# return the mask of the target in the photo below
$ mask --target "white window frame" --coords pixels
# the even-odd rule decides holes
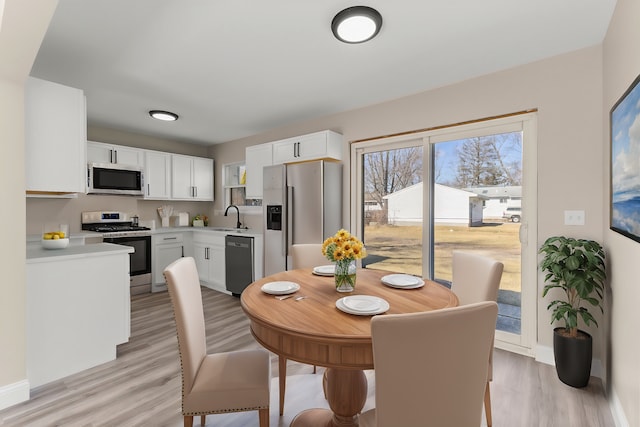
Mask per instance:
[[[351,193],[350,220],[358,237],[362,238],[364,219],[362,213],[361,198],[363,181],[362,155],[370,152],[415,146],[417,141],[421,140],[424,148],[423,175],[425,182],[429,181],[429,185],[425,185],[425,191],[431,191],[433,177],[431,173],[432,157],[431,145],[438,142],[502,133],[518,129],[523,131],[523,214],[520,231],[520,239],[523,254],[521,262],[522,276],[521,317],[522,321],[521,334],[517,336],[501,331],[496,331],[496,347],[534,357],[537,338],[537,304],[538,298],[537,277],[537,112],[529,112],[491,119],[388,137],[350,144],[350,189]],[[432,198],[431,194],[424,194],[424,223],[429,225],[423,227],[423,247],[428,248],[423,253],[423,277],[433,277],[431,255],[433,214],[428,208]]]

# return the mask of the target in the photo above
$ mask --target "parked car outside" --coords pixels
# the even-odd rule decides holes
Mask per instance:
[[[503,218],[515,223],[519,223],[521,219],[521,207],[508,207],[503,213]]]

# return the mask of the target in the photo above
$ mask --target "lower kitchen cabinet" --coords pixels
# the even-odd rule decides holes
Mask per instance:
[[[225,276],[225,239],[224,235],[213,234],[208,232],[194,232],[193,241],[194,257],[201,282],[206,286],[217,291],[228,293],[226,289]]]
[[[27,249],[26,277],[26,357],[27,375],[31,389],[50,382],[115,359],[117,354],[117,345],[128,342],[130,334],[130,311],[129,252],[134,250],[127,246],[100,243],[88,245],[74,245],[64,249],[50,250],[34,247]]]
[[[174,261],[185,256],[185,234],[180,232],[170,233],[156,234],[152,235],[152,292],[159,292],[167,289],[163,274],[163,270]]]

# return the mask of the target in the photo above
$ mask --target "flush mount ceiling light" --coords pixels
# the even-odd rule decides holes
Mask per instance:
[[[176,114],[171,112],[160,110],[152,110],[148,112],[150,113],[149,114],[152,118],[165,121],[173,121],[177,120],[179,116]]]
[[[353,44],[365,42],[371,39],[377,35],[382,25],[382,17],[378,11],[372,8],[365,6],[354,6],[341,11],[333,18],[331,26],[334,36],[340,41]]]

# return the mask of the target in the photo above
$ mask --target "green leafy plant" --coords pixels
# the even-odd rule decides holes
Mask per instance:
[[[549,237],[540,248],[539,253],[544,255],[540,265],[542,271],[546,273],[545,278],[546,285],[543,290],[543,298],[551,289],[558,288],[566,294],[566,300],[555,300],[550,302],[547,309],[552,311],[552,318],[551,322],[563,320],[569,336],[577,337],[579,316],[587,326],[592,323],[598,326],[597,322],[593,316],[583,304],[587,303],[603,312],[601,304],[603,296],[606,276],[604,250],[599,243],[591,240],[577,239],[560,236]]]

